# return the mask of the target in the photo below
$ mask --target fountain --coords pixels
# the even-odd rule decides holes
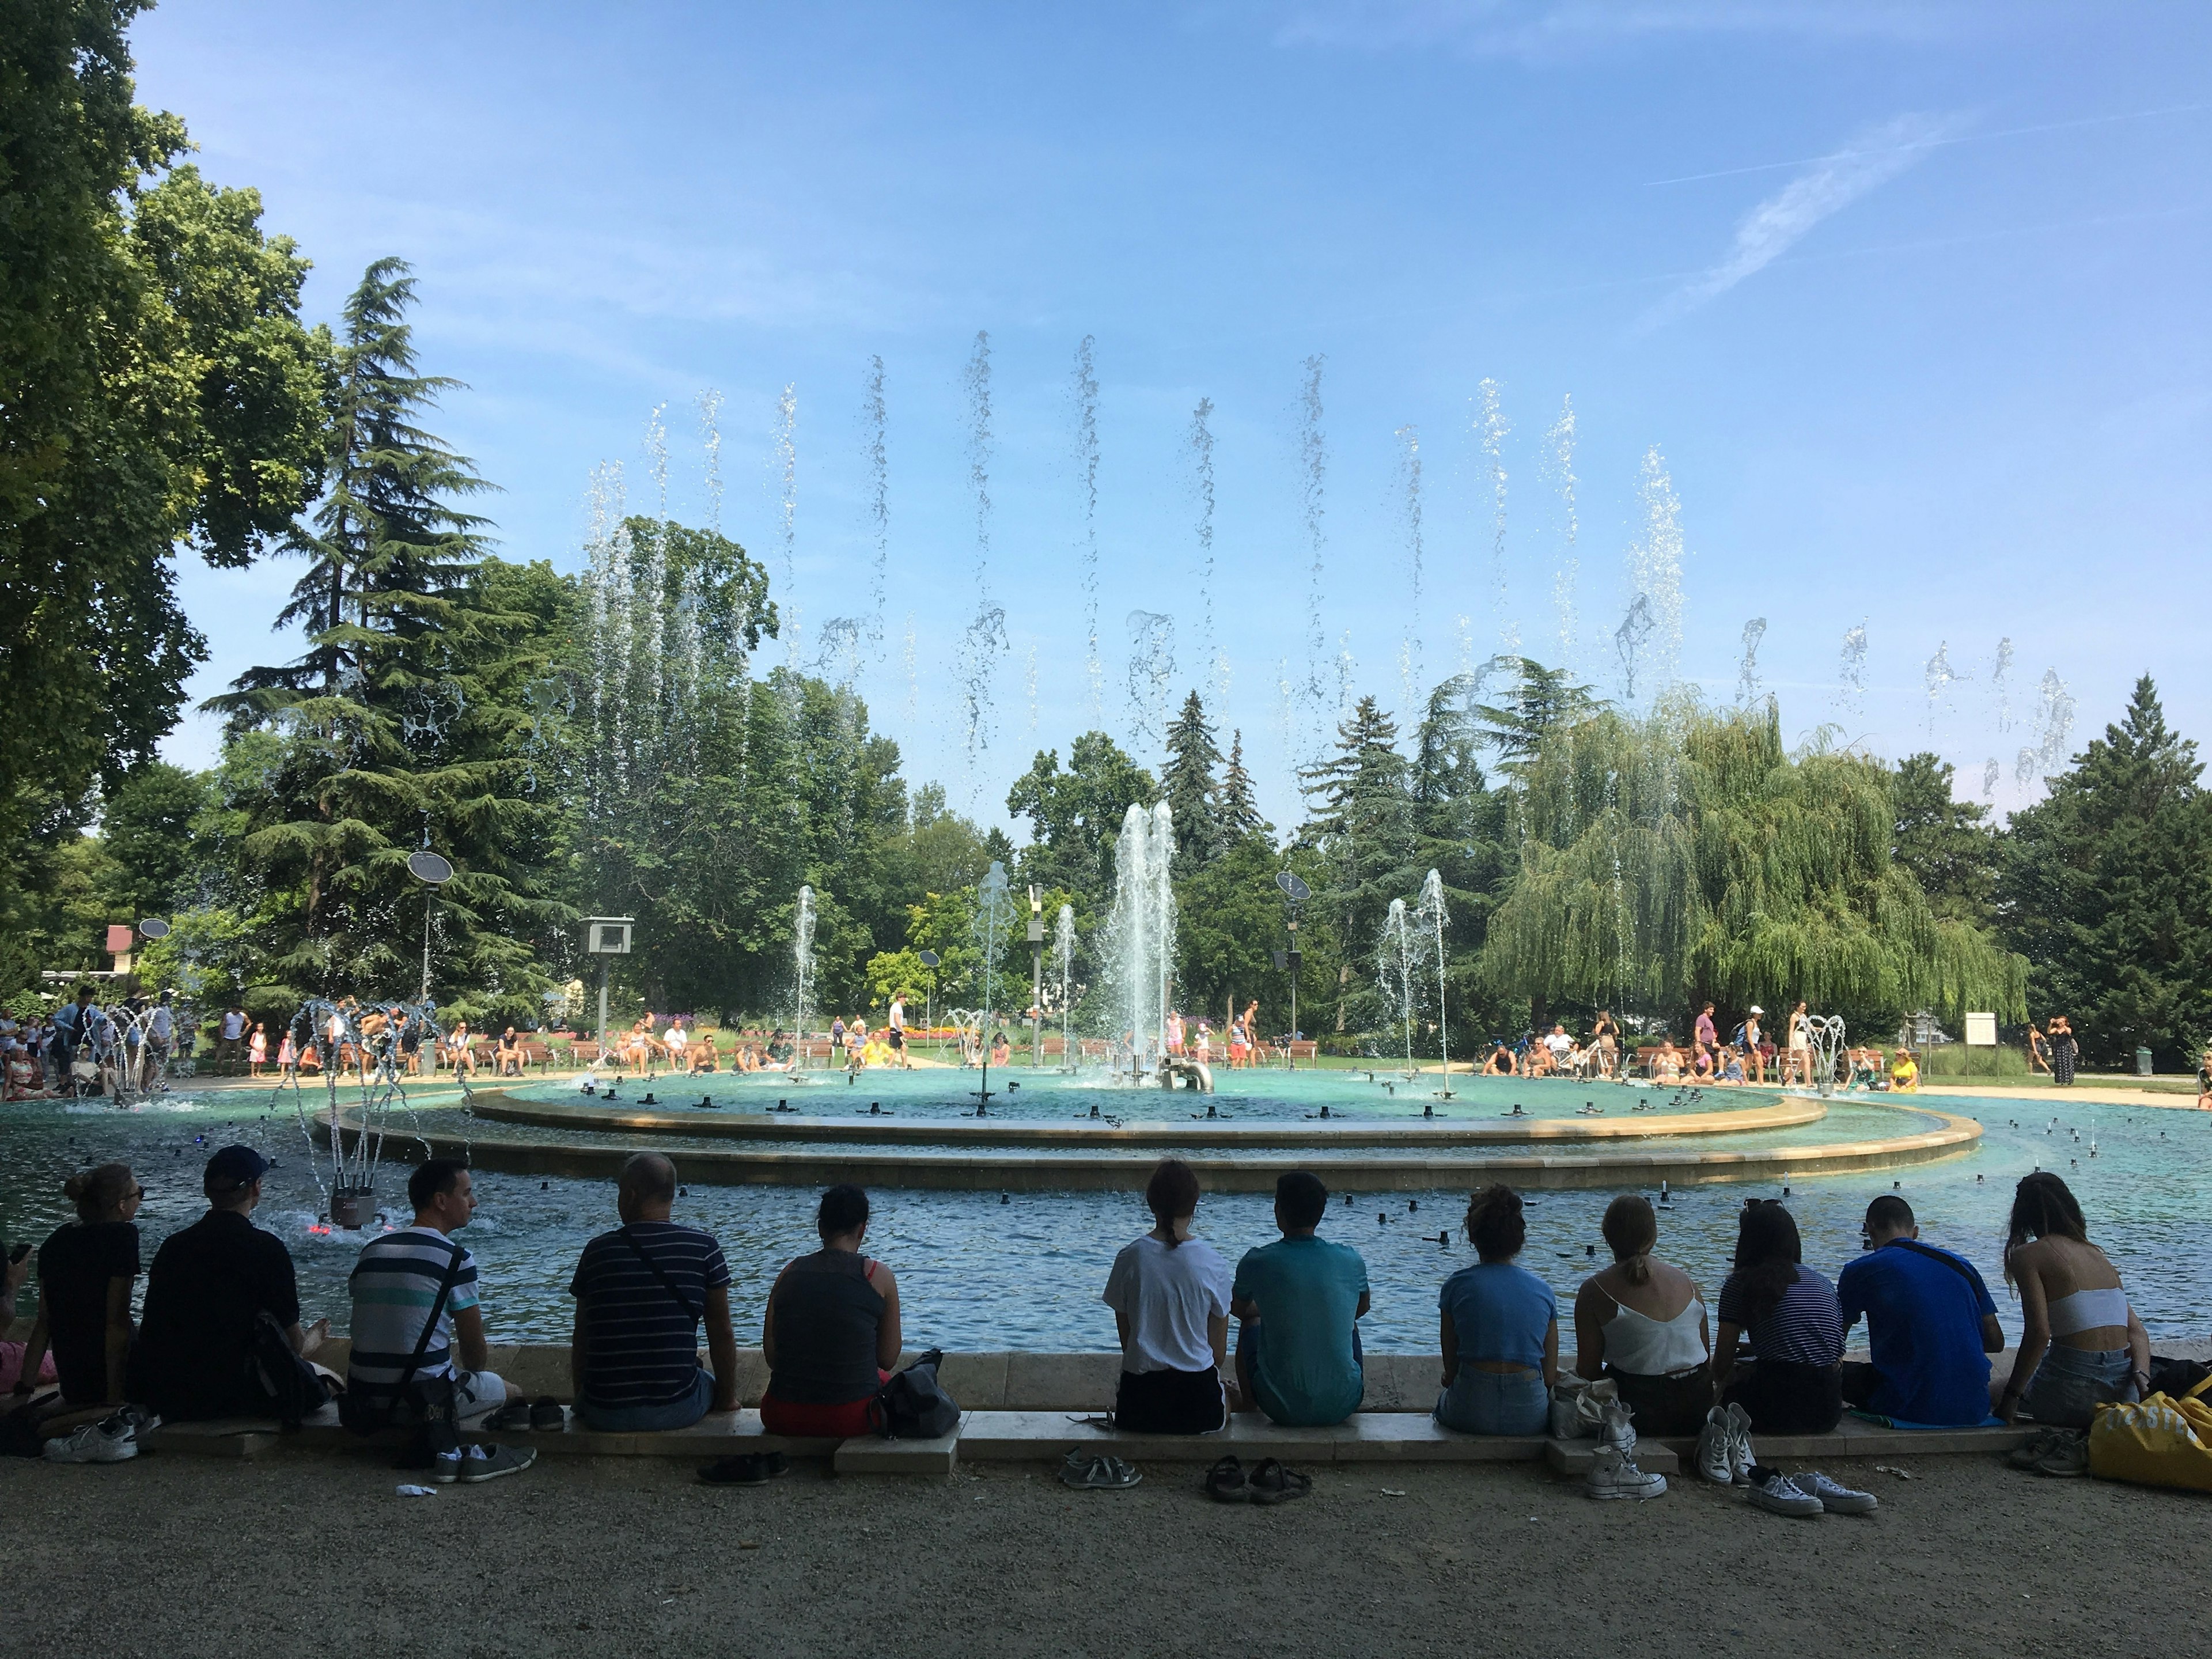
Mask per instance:
[[[1383,995],[1394,1008],[1403,1035],[1406,1059],[1405,1077],[1410,1083],[1418,1078],[1412,1051],[1413,1031],[1422,967],[1423,945],[1416,941],[1415,929],[1402,898],[1392,898],[1383,924],[1377,948],[1378,978]]]
[[[1076,940],[1075,920],[1072,905],[1062,904],[1056,917],[1054,954],[1060,976],[1063,1020],[1063,1072],[1072,1074],[1076,1068],[1077,1054],[1072,1043],[1070,1027],[1072,1003],[1072,966]]]
[[[289,1089],[309,1153],[309,1164],[332,1226],[356,1231],[376,1217],[375,1182],[392,1108],[414,1112],[402,1079],[406,1060],[428,1048],[433,1054],[444,1036],[429,1002],[376,1002],[364,1016],[356,1004],[313,997],[301,1005],[289,1023],[289,1036],[300,1052],[317,1048],[325,1099],[311,1116],[297,1066],[278,1082],[279,1097]],[[349,1054],[356,1081],[356,1096],[349,1109],[342,1091]],[[328,1179],[315,1152],[319,1127],[329,1152]],[[471,1096],[465,1072],[455,1072],[465,1101]],[[417,1132],[414,1136],[428,1155],[431,1143]]]
[[[1419,896],[1416,915],[1419,923],[1431,932],[1435,944],[1439,1039],[1443,1060],[1443,1086],[1438,1092],[1438,1098],[1451,1099],[1445,975],[1445,930],[1449,921],[1440,872],[1433,867],[1426,874]]]
[[[994,981],[1011,911],[1007,877],[1003,862],[994,860],[978,889],[979,902],[973,925],[982,960],[982,1002],[978,1016],[977,1046],[982,1072],[981,1086],[972,1093],[979,1103],[979,1114],[992,1095],[988,1085],[991,1043],[989,1030],[994,1001]]]
[[[802,1066],[805,1054],[805,1030],[809,994],[814,965],[814,940],[817,918],[814,896],[811,885],[802,885],[799,890],[794,926],[795,1003],[793,1055],[789,1069],[795,1074]]]
[[[1168,1053],[1167,1029],[1176,949],[1176,911],[1170,871],[1175,842],[1171,811],[1164,800],[1150,810],[1133,804],[1127,808],[1115,849],[1116,884],[1114,906],[1107,926],[1104,957],[1109,970],[1109,1005],[1120,1030],[1115,1040],[1119,1056],[1114,1069],[1125,1081],[1174,1086],[1178,1080],[1211,1093],[1211,1075],[1206,1067]]]

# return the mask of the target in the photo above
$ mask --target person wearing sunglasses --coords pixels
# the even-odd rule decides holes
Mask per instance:
[[[128,1164],[111,1162],[70,1176],[63,1191],[76,1209],[77,1219],[55,1230],[36,1253],[40,1290],[39,1310],[14,1392],[27,1394],[50,1346],[64,1399],[71,1405],[118,1404],[124,1401],[125,1378],[135,1334],[131,1314],[132,1285],[140,1271],[139,1237],[135,1218],[145,1194]]]

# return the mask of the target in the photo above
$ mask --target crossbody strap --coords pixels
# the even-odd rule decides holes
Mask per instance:
[[[426,1353],[458,1277],[465,1251],[449,1239],[446,1241],[452,1254],[444,1270],[428,1315],[415,1349],[396,1383],[384,1413],[385,1421],[389,1421]]]
[[[703,1320],[703,1308],[694,1307],[657,1261],[647,1253],[626,1225],[617,1230],[619,1236],[689,1317],[696,1321]]]
[[[1939,1261],[1958,1273],[1971,1285],[1981,1285],[1982,1282],[1977,1271],[1968,1263],[1948,1252],[1923,1244],[1916,1240],[1900,1237],[1888,1241],[1893,1245],[1907,1249],[1918,1255]]]

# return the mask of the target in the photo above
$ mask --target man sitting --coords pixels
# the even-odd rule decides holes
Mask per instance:
[[[618,1432],[678,1429],[696,1422],[706,1412],[731,1413],[738,1410],[736,1348],[728,1303],[729,1269],[713,1235],[670,1219],[678,1183],[672,1163],[658,1154],[642,1153],[628,1159],[619,1178],[617,1206],[623,1225],[587,1242],[568,1287],[577,1302],[570,1360],[577,1417],[587,1428]],[[697,1364],[697,1334],[703,1317],[713,1369]]]
[[[353,1302],[346,1409],[348,1423],[367,1431],[388,1424],[422,1424],[430,1430],[438,1481],[489,1480],[528,1466],[536,1453],[497,1447],[468,1449],[488,1455],[463,1456],[447,1431],[495,1410],[510,1397],[507,1383],[490,1370],[473,1257],[448,1236],[468,1224],[476,1206],[471,1172],[459,1159],[432,1157],[411,1172],[407,1190],[415,1213],[410,1224],[374,1239],[362,1249],[349,1281]],[[450,1378],[454,1405],[452,1424],[442,1423],[429,1405]]]
[[[524,1051],[520,1038],[511,1025],[505,1029],[497,1046],[497,1075],[523,1076]]]
[[[1363,1353],[1356,1322],[1368,1311],[1370,1299],[1366,1268],[1358,1250],[1317,1238],[1316,1229],[1327,1212],[1328,1191],[1319,1177],[1297,1170],[1278,1178],[1274,1216],[1283,1238],[1246,1253],[1237,1266],[1232,1288],[1231,1312],[1242,1322],[1237,1353],[1237,1383],[1246,1410],[1256,1407],[1279,1425],[1327,1425],[1341,1422],[1358,1407],[1364,1393]]]
[[[252,1147],[234,1144],[214,1153],[204,1169],[203,1191],[211,1206],[205,1216],[163,1241],[149,1268],[142,1322],[126,1380],[126,1396],[172,1421],[204,1420],[228,1416],[313,1411],[328,1397],[325,1386],[301,1361],[328,1336],[328,1320],[302,1331],[294,1265],[283,1241],[252,1224],[269,1162]]]
[[[2004,1341],[1992,1299],[1978,1270],[1959,1255],[1919,1243],[1913,1212],[1904,1198],[1886,1193],[1870,1203],[1863,1230],[1870,1250],[1844,1267],[1836,1285],[1846,1330],[1863,1314],[1868,1322],[1871,1363],[1845,1363],[1841,1390],[1847,1403],[1906,1423],[1956,1426],[1981,1424],[1989,1415],[1989,1353],[2002,1351]]]

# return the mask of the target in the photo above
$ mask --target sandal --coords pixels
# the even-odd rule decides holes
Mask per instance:
[[[1248,1502],[1254,1495],[1250,1484],[1238,1458],[1232,1455],[1224,1456],[1216,1462],[1204,1478],[1204,1489],[1217,1501],[1226,1503]]]
[[[702,1484],[721,1486],[763,1486],[788,1472],[788,1456],[781,1451],[726,1456],[698,1468],[697,1478]]]
[[[1250,1502],[1260,1504],[1272,1504],[1302,1498],[1310,1494],[1313,1483],[1310,1476],[1287,1468],[1276,1460],[1269,1457],[1258,1464],[1249,1476]]]
[[[1062,1465],[1059,1476],[1063,1484],[1079,1489],[1123,1489],[1139,1484],[1142,1474],[1128,1462],[1115,1457],[1085,1453],[1079,1449],[1071,1450]]]

